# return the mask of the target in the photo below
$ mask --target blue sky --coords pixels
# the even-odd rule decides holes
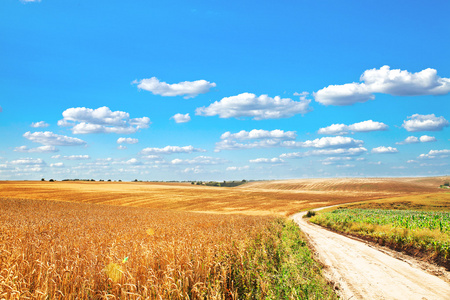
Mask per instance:
[[[0,180],[82,178],[122,180],[225,180],[320,177],[424,176],[449,174],[450,139],[450,44],[449,1],[167,1],[66,1],[46,0],[36,1],[2,0],[0,4]]]

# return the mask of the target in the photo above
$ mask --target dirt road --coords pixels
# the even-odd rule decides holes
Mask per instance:
[[[302,218],[305,212],[293,216],[294,221],[298,223],[301,229],[308,237],[318,255],[319,259],[325,266],[325,275],[336,284],[342,299],[450,299],[450,284],[441,279],[413,266],[406,262],[399,260],[376,249],[365,243],[340,235],[308,222]]]

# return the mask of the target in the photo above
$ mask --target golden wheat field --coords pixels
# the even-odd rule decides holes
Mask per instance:
[[[227,281],[230,273],[230,258],[237,261],[245,256],[246,243],[257,234],[264,230],[271,218],[267,217],[213,215],[137,208],[51,201],[15,200],[1,200],[0,245],[0,299],[79,298],[89,299],[122,297],[129,298],[149,297],[153,299],[180,299],[191,298],[200,299],[205,295],[223,295],[227,289],[233,292],[232,283]]]
[[[48,200],[80,202],[88,203],[178,210],[217,213],[241,213],[257,215],[290,215],[302,210],[331,205],[400,196],[445,192],[437,187],[450,178],[446,177],[412,178],[353,178],[331,179],[308,179],[252,182],[233,188],[199,186],[185,183],[121,182],[39,182],[26,181],[16,182],[0,182],[0,194],[2,198],[18,198]]]
[[[275,297],[268,283],[275,279],[287,282],[293,279],[276,276],[281,270],[263,262],[284,260],[277,249],[283,244],[282,233],[287,223],[280,222],[274,230],[277,216],[286,216],[301,210],[322,206],[375,199],[436,193],[443,195],[447,192],[437,188],[447,177],[434,178],[322,179],[256,182],[233,188],[224,188],[201,186],[182,183],[68,182],[0,182],[0,299],[237,299]],[[323,279],[317,279],[320,273],[309,252],[305,252],[304,258],[294,264],[295,269],[305,268],[300,275],[296,274],[292,285],[301,288],[278,297],[293,299],[334,299],[334,295]],[[299,245],[293,245],[297,252],[304,251]],[[304,243],[299,236],[297,243]]]

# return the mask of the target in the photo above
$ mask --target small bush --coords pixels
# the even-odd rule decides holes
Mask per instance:
[[[315,216],[316,215],[316,211],[309,210],[306,215],[306,217],[310,218],[311,217]]]

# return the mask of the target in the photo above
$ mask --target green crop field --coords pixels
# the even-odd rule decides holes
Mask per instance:
[[[450,212],[426,211],[398,210],[366,209],[353,209],[343,208],[328,212],[321,213],[311,218],[311,222],[339,231],[359,236],[365,238],[369,238],[381,244],[386,244],[392,246],[397,249],[413,249],[424,252],[447,265],[450,259]]]

